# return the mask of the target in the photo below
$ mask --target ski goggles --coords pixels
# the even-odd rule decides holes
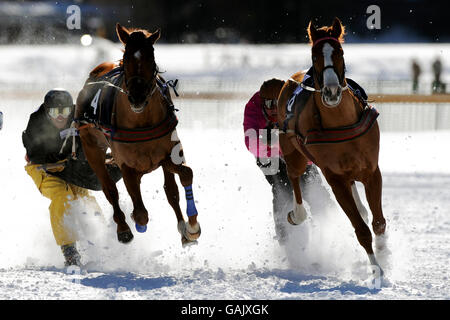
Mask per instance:
[[[49,116],[54,119],[58,117],[60,115],[65,118],[69,117],[72,111],[72,107],[66,106],[68,107],[63,107],[49,108],[48,111]]]
[[[277,104],[277,99],[266,99],[265,98],[264,103],[265,108],[270,109],[276,108]]]

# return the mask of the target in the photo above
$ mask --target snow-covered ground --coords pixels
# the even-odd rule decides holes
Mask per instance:
[[[288,225],[291,237],[286,247],[280,247],[276,241],[271,208],[271,191],[264,177],[245,148],[241,126],[244,100],[208,101],[175,99],[180,123],[178,131],[184,148],[187,161],[194,171],[194,190],[202,231],[198,245],[182,248],[174,214],[164,196],[162,171],[158,170],[143,177],[142,190],[150,218],[147,233],[134,232],[135,238],[130,245],[117,243],[111,208],[102,192],[93,192],[103,210],[103,217],[94,216],[90,207],[85,214],[74,212],[76,228],[83,240],[79,243],[86,269],[64,270],[62,256],[53,239],[48,212],[49,200],[41,196],[24,169],[24,149],[20,139],[29,115],[39,104],[43,96],[27,95],[28,90],[14,89],[24,94],[14,97],[1,91],[0,109],[4,114],[4,126],[0,133],[0,198],[2,222],[0,226],[0,299],[238,299],[450,299],[449,267],[450,251],[450,153],[448,146],[450,131],[382,131],[380,161],[383,178],[383,208],[387,223],[387,249],[377,253],[386,276],[380,287],[369,275],[367,256],[357,241],[350,223],[339,207],[318,215],[310,215],[304,224],[296,227]],[[130,225],[134,225],[129,216],[133,206],[121,180],[118,184],[122,207]],[[49,54],[55,54],[54,63],[65,70],[63,82],[69,76],[64,66],[70,50],[63,56],[55,49],[49,48]],[[43,87],[38,72],[29,72],[25,77],[30,86]],[[48,60],[39,68],[30,62],[30,66],[50,72],[48,81],[57,82],[59,74],[50,69]],[[6,82],[3,72],[11,75],[14,66],[3,64],[0,82]],[[9,56],[20,57],[20,49],[5,48]],[[97,63],[86,56],[83,66],[87,70]],[[386,112],[385,121],[395,121],[395,112]],[[346,53],[356,59],[360,56],[345,47]],[[386,50],[386,56],[378,58],[385,61],[394,50]],[[168,56],[175,53],[166,48]],[[357,185],[362,196],[362,185]],[[180,204],[185,207],[183,196]]]

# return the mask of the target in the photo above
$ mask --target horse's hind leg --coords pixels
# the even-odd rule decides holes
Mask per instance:
[[[295,198],[294,206],[293,211],[289,212],[287,217],[289,224],[296,225],[300,224],[306,220],[307,214],[305,207],[304,209],[300,185],[300,179],[301,175],[305,172],[306,168],[307,160],[299,151],[295,150],[284,157],[287,167],[288,177],[291,183],[293,190]]]
[[[339,204],[352,223],[358,240],[360,244],[365,250],[368,255],[371,264],[379,267],[378,263],[375,257],[372,246],[372,237],[370,229],[364,221],[359,212],[353,197],[352,195],[351,184],[349,181],[345,181],[343,177],[337,176],[331,176],[326,173],[325,176]]]
[[[386,222],[382,212],[382,179],[380,171],[378,165],[373,174],[366,179],[363,183],[365,187],[366,197],[373,216],[373,220],[372,225],[375,235],[380,235],[384,234],[386,226]]]
[[[80,135],[84,152],[89,164],[97,176],[102,185],[103,191],[107,199],[113,207],[114,215],[113,213],[113,218],[117,225],[117,230],[118,240],[123,243],[128,243],[133,239],[133,235],[130,230],[130,229],[125,220],[125,216],[120,208],[118,200],[119,198],[118,191],[114,182],[110,177],[105,166],[105,151],[98,145],[99,137],[95,137],[102,133],[92,128],[87,128],[80,130]]]
[[[124,164],[121,168],[122,173],[125,185],[133,203],[133,210],[132,217],[136,224],[136,228],[138,232],[146,232],[146,226],[148,223],[148,213],[144,205],[141,194],[140,185],[142,174],[138,172],[133,168],[129,167]]]
[[[168,200],[172,207],[173,207],[177,217],[178,223],[178,231],[187,239],[181,240],[194,241],[199,238],[201,232],[200,225],[197,221],[197,216],[198,214],[194,203],[192,187],[193,174],[192,169],[184,164],[176,165],[169,159],[162,163],[165,179],[165,189]],[[178,188],[175,181],[174,176],[175,173],[179,175],[181,183],[185,189],[185,194],[187,202],[187,206],[188,224],[185,223],[179,205],[179,199]]]

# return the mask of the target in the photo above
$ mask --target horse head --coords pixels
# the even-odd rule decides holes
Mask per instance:
[[[160,38],[160,31],[159,29],[153,33],[139,29],[128,29],[117,23],[116,30],[119,39],[125,46],[122,62],[124,70],[124,76],[128,97],[132,111],[140,114],[148,103],[148,100],[156,89],[156,76],[158,72],[158,68],[155,61],[153,44]]]
[[[317,29],[313,26],[312,21],[309,24],[308,31],[309,38],[312,45],[312,58],[315,82],[319,86],[323,104],[327,107],[332,108],[337,106],[341,102],[343,89],[346,88],[345,75],[345,65],[343,55],[343,50],[341,45],[345,32],[345,28],[339,19],[335,18],[331,27],[327,26]]]

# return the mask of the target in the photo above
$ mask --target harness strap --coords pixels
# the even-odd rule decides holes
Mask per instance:
[[[305,145],[323,144],[332,143],[338,143],[352,140],[357,138],[363,135],[368,132],[375,122],[378,116],[379,116],[379,112],[374,107],[370,106],[366,106],[358,122],[353,125],[349,126],[329,129],[313,130],[309,130],[306,136],[303,140]]]
[[[111,139],[113,141],[128,143],[133,143],[144,142],[154,140],[162,137],[168,134],[174,130],[178,124],[178,120],[176,116],[173,112],[169,111],[165,119],[155,126],[132,129],[117,128],[102,126],[100,124],[100,128],[104,135]]]

